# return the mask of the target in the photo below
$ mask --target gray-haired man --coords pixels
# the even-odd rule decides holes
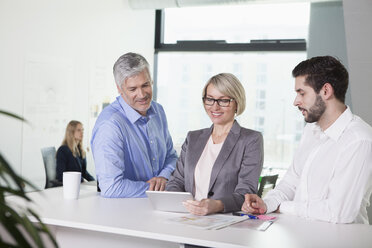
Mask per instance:
[[[101,191],[101,196],[108,197],[145,197],[145,190],[164,190],[167,179],[174,170],[177,156],[168,128],[165,114],[161,105],[152,101],[152,83],[148,63],[144,57],[135,53],[128,53],[121,56],[116,62],[113,69],[117,88],[120,96],[102,111],[97,120],[93,130],[91,143],[96,169],[97,178]]]

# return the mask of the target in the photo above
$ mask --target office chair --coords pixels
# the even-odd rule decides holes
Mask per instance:
[[[366,210],[367,208],[367,213],[369,221],[369,224],[372,225],[372,194],[370,197],[370,204],[371,205],[367,206]]]
[[[260,197],[262,197],[264,192],[265,194],[267,191],[267,190],[275,188],[276,182],[278,178],[278,174],[274,175],[268,176],[263,176],[261,179],[259,186],[258,193],[256,194]]]
[[[45,189],[53,187],[62,186],[62,182],[59,182],[56,178],[56,151],[55,147],[44,147],[46,148],[41,148],[41,151],[45,169],[46,180]]]

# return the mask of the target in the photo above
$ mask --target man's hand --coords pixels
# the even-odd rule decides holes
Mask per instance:
[[[162,177],[154,177],[149,180],[146,182],[150,184],[149,189],[151,191],[164,191],[167,180],[166,178]]]
[[[189,200],[185,202],[183,202],[183,204],[190,213],[196,215],[205,215],[213,213],[215,213],[223,211],[224,207],[223,203],[219,200],[207,199],[202,199],[201,201],[191,200]]]
[[[267,209],[267,207],[263,200],[258,196],[255,194],[245,194],[245,200],[242,206],[241,210],[248,213],[257,214],[262,214],[266,213]]]

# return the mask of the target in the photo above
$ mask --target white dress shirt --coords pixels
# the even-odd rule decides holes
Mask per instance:
[[[366,208],[369,204],[369,200],[372,190],[372,128],[360,118],[356,116],[347,108],[333,124],[323,132],[316,123],[306,124],[299,147],[295,153],[293,162],[284,177],[274,190],[270,191],[264,199],[268,213],[276,210],[278,206],[281,213],[289,214],[336,223],[363,223],[368,224],[368,218]]]

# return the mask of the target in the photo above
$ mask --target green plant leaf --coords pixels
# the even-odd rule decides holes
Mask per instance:
[[[1,235],[0,238],[0,247],[15,248],[17,248],[17,246],[12,244],[6,243],[1,239]]]
[[[45,233],[47,234],[47,235],[53,243],[55,247],[58,247],[58,244],[57,243],[50,232],[46,225],[42,222],[40,218],[32,209],[28,209],[28,210],[32,215],[32,216],[38,220],[40,225],[39,230],[40,230]]]
[[[0,152],[0,223],[14,240],[15,244],[8,244],[0,237],[0,247],[46,247],[40,234],[45,233],[56,247],[59,247],[46,225],[41,220],[39,216],[32,209],[19,206],[17,206],[17,210],[15,210],[16,205],[11,206],[7,204],[5,196],[9,194],[19,197],[29,202],[33,202],[26,194],[25,189],[24,191],[25,186],[29,186],[35,190],[39,190],[27,180],[17,174],[6,160]],[[12,113],[0,110],[0,114],[2,114],[22,121],[27,122],[24,118]],[[34,217],[39,223],[31,222],[28,216]],[[28,234],[27,238],[23,235],[26,233]]]
[[[39,233],[39,228],[36,227],[35,224],[30,221],[29,218],[22,218],[22,222],[21,223],[22,225],[25,229],[29,235],[35,243],[37,247],[44,247],[44,245],[42,241],[41,237]]]
[[[31,200],[27,195],[22,193],[23,192],[19,192],[19,191],[9,187],[6,187],[0,186],[0,192],[6,192],[7,194],[14,195],[21,197],[28,201],[32,201]]]
[[[10,166],[9,164],[1,154],[0,152],[0,177],[3,178],[6,183],[10,186],[10,182],[7,180],[12,180],[15,185],[17,186],[17,190],[19,190],[24,196],[25,194],[24,187],[27,185],[31,187],[32,189],[37,190],[38,190],[37,187],[36,187],[27,180],[17,175]]]
[[[8,163],[2,155],[0,154],[1,176],[7,183],[9,183],[8,179],[10,179],[14,182],[17,187],[17,189],[24,193],[24,191],[21,178],[15,173],[9,165]]]
[[[25,239],[23,234],[21,232],[17,227],[17,225],[22,223],[22,218],[18,213],[8,206],[1,203],[0,202],[1,216],[1,221],[3,226],[4,226],[8,233],[20,247],[30,247],[27,240]]]
[[[20,116],[6,111],[0,110],[0,114],[1,114],[17,119],[22,121],[26,123],[28,123],[28,121],[22,117]]]

